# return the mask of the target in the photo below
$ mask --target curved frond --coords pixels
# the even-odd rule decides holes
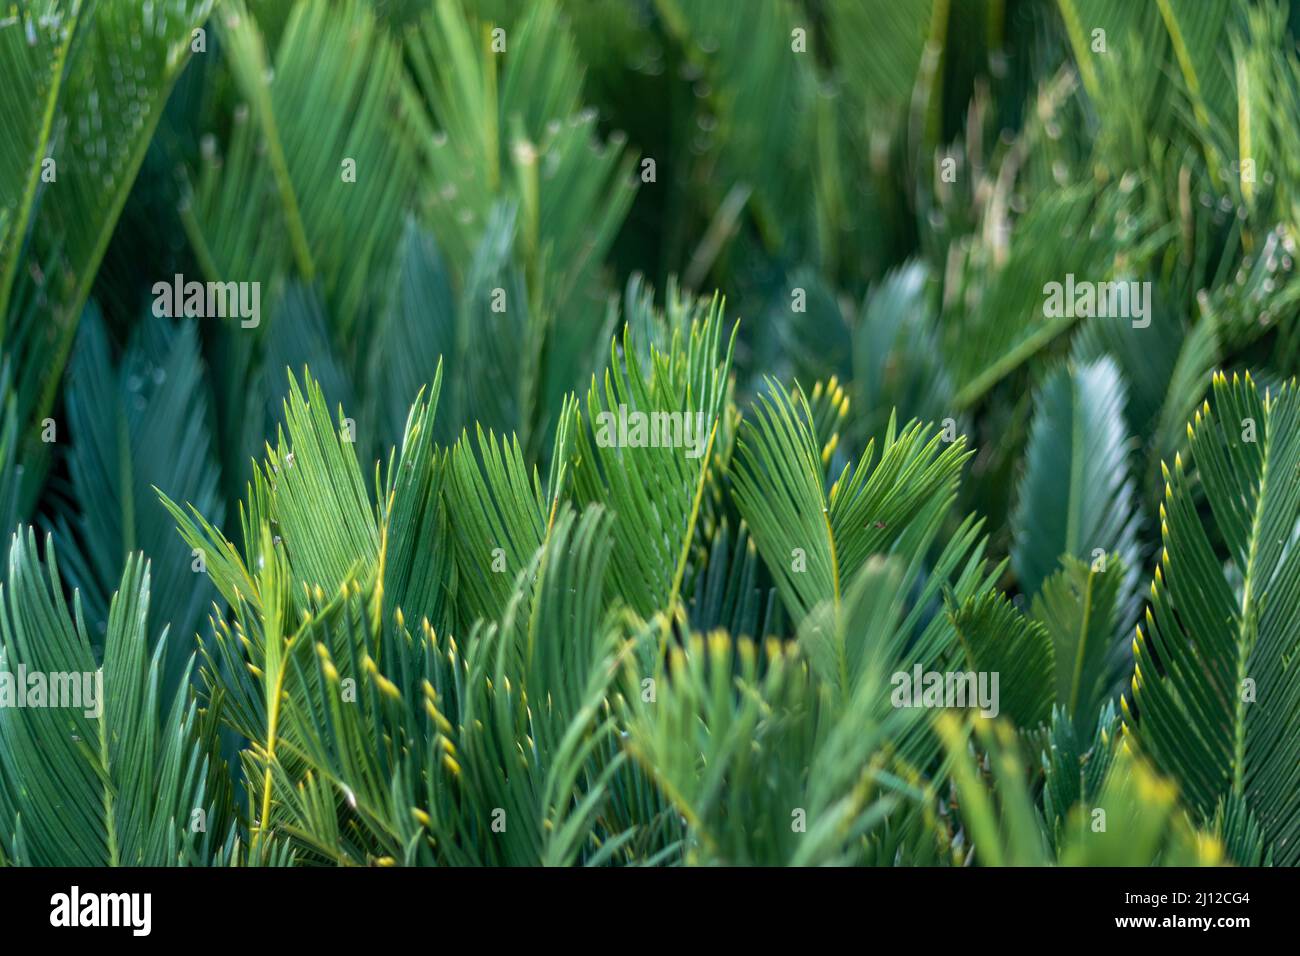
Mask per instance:
[[[0,592],[0,705],[0,843],[21,862],[43,866],[188,865],[211,862],[232,823],[223,766],[215,755],[214,725],[203,719],[188,694],[188,682],[168,693],[162,675],[168,635],[155,640],[149,626],[150,578],[147,564],[137,555],[128,559],[109,613],[102,658],[97,658],[77,600],[71,612],[64,600],[58,567],[48,538],[44,563],[38,556],[35,532],[23,528],[12,540],[5,583]],[[21,827],[21,843],[12,842]]]
[[[871,442],[856,465],[848,464],[826,492],[824,470],[831,448],[819,448],[808,402],[801,391],[790,394],[778,383],[769,381],[770,393],[759,399],[752,416],[742,425],[734,477],[736,502],[773,577],[787,609],[797,621],[822,601],[839,602],[844,584],[873,554],[887,552],[904,534],[911,522],[937,502],[952,503],[962,463],[969,457],[963,436],[945,446],[942,435],[915,421],[897,432],[892,421],[885,435],[879,460],[875,461],[875,442]]]
[[[1213,404],[1207,401],[1189,426],[1190,470],[1179,455],[1166,474],[1166,489],[1161,511],[1163,550],[1152,585],[1151,605],[1134,644],[1137,661],[1132,690],[1136,711],[1125,722],[1141,752],[1178,781],[1191,804],[1207,819],[1221,799],[1238,798],[1254,813],[1279,863],[1300,862],[1300,672],[1295,667],[1300,638],[1300,402],[1294,382],[1262,394],[1250,378],[1218,376],[1214,384]]]

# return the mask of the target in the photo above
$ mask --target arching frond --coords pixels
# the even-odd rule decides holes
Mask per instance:
[[[4,586],[0,592],[0,693],[6,699],[0,709],[0,840],[7,841],[21,830],[21,844],[5,846],[6,855],[22,863],[47,866],[133,865],[137,867],[210,863],[234,838],[229,786],[215,748],[214,726],[189,698],[186,680],[176,691],[165,688],[163,665],[169,640],[166,629],[155,639],[149,619],[150,576],[147,564],[136,554],[126,561],[120,589],[112,601],[101,655],[96,653],[78,601],[69,610],[50,540],[40,560],[34,531],[22,529],[12,538]]]
[[[1179,456],[1167,473],[1161,516],[1163,548],[1151,590],[1151,605],[1135,642],[1134,712],[1125,722],[1139,749],[1165,772],[1173,776],[1204,819],[1213,815],[1220,800],[1239,798],[1257,818],[1280,863],[1300,861],[1300,676],[1293,665],[1300,645],[1300,551],[1296,538],[1300,512],[1300,404],[1294,382],[1262,394],[1250,378],[1218,376],[1212,396],[1189,425],[1190,467]]]

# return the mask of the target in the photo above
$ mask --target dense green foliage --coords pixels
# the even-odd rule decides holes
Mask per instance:
[[[1275,0],[30,0],[0,6],[0,516],[13,534],[0,587],[0,864],[1300,865],[1300,288],[1293,263],[1300,226],[1300,16]],[[15,700],[17,674],[102,674],[98,711]],[[172,281],[257,284],[255,313],[157,307]],[[994,701],[899,700],[899,678],[955,672],[994,678]],[[1075,306],[1074,284],[1134,283],[1120,314]]]

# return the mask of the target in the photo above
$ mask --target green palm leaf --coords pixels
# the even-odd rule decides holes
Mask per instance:
[[[1164,547],[1152,586],[1151,606],[1135,643],[1137,667],[1132,685],[1136,712],[1125,720],[1140,750],[1179,782],[1191,805],[1208,819],[1222,799],[1241,799],[1257,818],[1279,864],[1300,862],[1300,682],[1294,665],[1300,644],[1300,550],[1295,545],[1300,509],[1300,406],[1294,381],[1262,395],[1250,378],[1217,375],[1212,396],[1188,427],[1193,471],[1188,470],[1179,455],[1168,474],[1161,516]]]
[[[1129,631],[1128,622],[1122,622],[1118,600],[1124,575],[1120,560],[1112,555],[1097,569],[1071,558],[1064,558],[1062,570],[1047,579],[1033,601],[1033,617],[1044,625],[1051,639],[1055,661],[1055,699],[1067,718],[1074,721],[1087,721],[1121,690],[1131,673],[1132,661],[1127,638]]]
[[[1125,580],[1120,603],[1131,599],[1136,586],[1138,516],[1128,459],[1132,450],[1124,418],[1126,390],[1117,370],[1108,358],[1079,367],[1060,367],[1048,376],[1037,396],[1037,409],[1026,452],[1026,464],[1013,521],[1015,540],[1011,561],[1023,593],[1035,595],[1064,555],[1104,566],[1108,555],[1117,555],[1123,561]]]
[[[748,202],[758,220],[764,243],[770,248],[779,248],[788,238],[782,231],[790,227],[802,234],[807,205],[804,184],[813,159],[808,150],[792,150],[792,144],[807,141],[816,103],[815,30],[796,5],[783,0],[754,5],[738,0],[657,0],[655,4],[669,34],[683,47],[692,77],[700,77],[695,94],[703,101],[700,125],[707,125],[710,134],[700,139],[691,161],[726,170],[718,179],[738,185],[708,198],[717,224],[739,216]],[[687,273],[687,283],[693,285],[720,250],[709,251],[707,238]],[[803,53],[795,52],[795,29],[804,29]],[[699,131],[687,127],[680,135],[684,138]]]
[[[470,633],[462,653],[466,671],[454,698],[457,708],[440,704],[439,711],[453,726],[446,734],[453,760],[438,765],[451,772],[435,779],[454,790],[454,798],[440,798],[431,810],[431,828],[442,845],[461,848],[483,863],[568,865],[595,851],[606,788],[623,758],[598,759],[616,726],[603,702],[615,672],[615,632],[604,619],[603,586],[611,548],[607,516],[592,508],[579,517],[567,509],[558,516],[550,538],[517,579],[514,594],[501,620]],[[500,830],[493,826],[495,811],[502,811]],[[617,839],[620,834],[604,832],[605,839]]]
[[[1055,662],[1053,646],[1047,631],[1041,624],[1021,614],[999,591],[989,591],[956,607],[950,603],[948,611],[965,653],[967,667],[978,675],[988,674],[990,683],[997,674],[998,685],[994,696],[999,710],[1019,729],[1032,730],[1049,720],[1055,696],[1054,672]]]
[[[1135,162],[1145,153],[1147,137],[1165,105],[1156,96],[1165,79],[1164,68],[1168,51],[1168,34],[1162,28],[1156,3],[1130,3],[1125,0],[1057,0],[1061,15],[1082,83],[1093,105],[1100,127],[1099,150],[1116,150],[1124,162]]]
[[[852,863],[866,849],[861,838],[881,823],[894,801],[873,783],[870,755],[887,731],[877,719],[883,694],[879,679],[864,681],[838,719],[823,712],[810,674],[797,649],[773,640],[757,645],[746,638],[733,642],[723,631],[707,635],[692,635],[683,647],[672,649],[649,702],[643,693],[629,719],[631,752],[663,789],[688,826],[687,863],[743,865],[807,865]]]
[[[1049,738],[1043,753],[1043,773],[1042,806],[1045,821],[1054,828],[1051,834],[1054,845],[1059,847],[1063,824],[1072,808],[1083,800],[1095,807],[1097,797],[1106,781],[1111,764],[1118,750],[1117,744],[1120,739],[1120,719],[1114,704],[1107,704],[1101,711],[1088,737],[1088,725],[1074,722],[1062,707],[1054,708]]]
[[[1230,143],[1235,139],[1237,106],[1228,45],[1234,10],[1233,0],[1156,0],[1173,52],[1181,74],[1196,125],[1207,146],[1207,157],[1213,170],[1218,166],[1213,149],[1225,140]]]
[[[533,309],[561,310],[603,256],[629,207],[635,188],[627,181],[632,160],[624,155],[621,136],[602,148],[597,137],[595,112],[581,110],[582,72],[566,18],[555,0],[542,0],[525,6],[517,22],[502,30],[507,38],[504,51],[494,47],[491,24],[474,22],[460,0],[439,0],[427,16],[408,32],[407,49],[418,89],[430,107],[413,110],[432,189],[425,210],[458,276],[465,274],[494,204],[507,197],[520,205],[520,227],[516,246],[527,269]]]
[[[852,106],[873,130],[897,126],[918,88],[932,97],[948,26],[949,0],[926,0],[905,4],[890,3],[886,0],[833,0],[828,6],[829,38],[852,98]]]
[[[1149,865],[1148,860],[1163,866],[1215,866],[1224,863],[1224,847],[1213,834],[1198,830],[1180,805],[1177,786],[1122,748],[1110,766],[1105,782],[1097,796],[1095,806],[1076,805],[1065,827],[1059,857],[1060,865],[1110,867]]]
[[[636,192],[620,133],[601,144],[595,111],[581,109],[582,74],[567,19],[554,0],[528,4],[508,29],[474,21],[460,0],[440,0],[418,25],[408,29],[406,51],[422,102],[411,106],[428,186],[420,214],[436,234],[462,298],[453,331],[439,327],[439,350],[458,366],[471,366],[452,391],[447,436],[469,427],[476,416],[483,427],[517,433],[529,456],[540,456],[550,440],[565,396],[599,368],[601,345],[612,332],[600,269]]]
[[[528,564],[547,537],[563,495],[567,494],[569,438],[574,405],[569,403],[552,453],[552,467],[545,485],[536,468],[529,471],[518,439],[499,438],[479,428],[474,445],[464,434],[449,454],[446,500],[452,526],[461,603],[461,619],[467,626],[478,619],[499,620],[512,593],[514,577]]]
[[[984,866],[1042,866],[1057,863],[1070,866],[1147,866],[1154,860],[1168,866],[1217,865],[1223,861],[1223,847],[1212,835],[1196,830],[1178,804],[1176,785],[1122,749],[1110,764],[1094,799],[1075,803],[1059,836],[1059,847],[1054,854],[1029,786],[1017,736],[1006,723],[975,721],[974,734],[951,714],[944,714],[937,725],[952,759],[953,777],[959,800],[959,816],[970,851],[957,862],[968,865],[971,857]],[[983,778],[981,755],[989,767],[992,786]]]
[[[398,45],[377,25],[369,6],[358,1],[331,7],[313,3],[295,4],[273,58],[268,54],[265,37],[240,0],[228,0],[218,24],[233,73],[266,141],[269,167],[279,195],[282,217],[299,276],[310,282],[319,272],[334,310],[335,333],[346,342],[367,304],[381,299],[385,276],[401,233],[401,211],[413,187],[414,161],[399,119],[406,90]],[[325,103],[339,121],[323,126],[316,120]],[[216,267],[241,260],[227,252],[216,260]],[[241,189],[243,180],[234,177],[225,188]]]
[[[104,633],[110,599],[130,554],[140,549],[152,562],[157,595],[152,608],[155,620],[169,624],[174,636],[163,670],[169,681],[175,679],[193,650],[192,638],[212,593],[199,585],[204,567],[175,534],[173,522],[153,489],[188,502],[220,523],[225,511],[218,493],[219,472],[208,427],[208,407],[196,327],[192,322],[173,329],[166,320],[152,318],[141,325],[117,368],[111,360],[107,333],[96,309],[90,308],[83,323],[71,364],[67,401],[71,448],[68,464],[77,511],[60,518],[61,528],[76,529],[80,549],[64,558],[95,634]]]
[[[442,368],[440,364],[427,397],[422,389],[409,413],[399,457],[390,465],[387,490],[383,505],[382,560],[384,605],[416,622],[428,621],[440,630],[449,622],[454,586],[452,550],[444,545],[450,541],[448,505],[443,492],[447,478],[446,456],[439,453],[433,440],[434,424],[442,383]]]
[[[0,340],[6,327],[11,289],[48,150],[67,55],[81,10],[81,1],[45,0],[23,6],[21,12],[0,21],[0,144],[0,226]]]
[[[716,300],[704,319],[692,323],[688,332],[675,331],[666,350],[651,344],[646,355],[639,355],[626,331],[620,355],[617,339],[611,343],[611,359],[601,388],[594,376],[587,396],[585,420],[580,420],[574,434],[573,495],[580,504],[602,503],[615,513],[614,532],[617,543],[612,560],[611,586],[638,614],[648,618],[661,609],[671,613],[680,594],[726,398],[736,328],[723,344],[723,304]]]
[[[873,440],[856,465],[847,464],[827,493],[823,468],[830,449],[819,448],[808,401],[799,390],[793,396],[777,383],[770,382],[770,394],[759,399],[754,415],[742,425],[734,479],[736,501],[787,608],[798,621],[821,601],[839,602],[844,583],[874,554],[888,551],[920,514],[951,505],[966,452],[964,436],[945,446],[942,437],[928,426],[913,422],[899,432],[891,419],[877,462]]]
[[[304,391],[291,374],[289,398],[285,401],[286,436],[282,433],[275,448],[268,447],[262,480],[271,497],[271,514],[295,572],[304,583],[333,590],[350,577],[358,563],[374,568],[379,552],[379,533],[371,500],[340,408],[337,426],[331,417],[322,389],[317,381],[307,377]],[[333,516],[327,523],[318,519],[323,513]]]
[[[11,546],[5,585],[0,591],[0,673],[16,681],[19,668],[46,676],[51,695],[64,674],[83,684],[83,675],[100,674],[94,709],[83,695],[77,706],[27,706],[0,706],[0,838],[9,854],[29,864],[59,866],[196,864],[210,861],[223,847],[232,823],[223,768],[215,756],[214,727],[198,713],[185,681],[170,699],[164,685],[163,664],[168,642],[166,632],[155,642],[148,625],[150,578],[147,564],[136,555],[127,560],[120,590],[111,604],[101,665],[95,655],[78,599],[69,613],[52,547],[47,540],[45,565],[38,559],[35,533],[21,529]],[[20,827],[23,835],[20,846],[13,842]]]
[[[130,0],[98,0],[89,16],[79,20],[71,61],[59,95],[59,119],[66,131],[55,154],[58,170],[58,184],[41,203],[38,252],[42,261],[53,257],[62,282],[54,286],[58,300],[49,334],[56,368],[60,369],[73,341],[77,322],[101,260],[169,94],[191,53],[192,31],[204,22],[211,8],[212,0],[166,0],[155,8]],[[50,378],[38,406],[41,416],[52,406],[57,378]]]

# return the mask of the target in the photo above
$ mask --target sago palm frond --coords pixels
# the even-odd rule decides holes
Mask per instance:
[[[43,197],[36,249],[42,260],[53,258],[52,272],[59,277],[53,289],[53,320],[48,336],[58,368],[71,347],[80,312],[169,93],[192,51],[193,33],[207,18],[213,0],[169,0],[148,8],[132,0],[100,0],[78,21],[71,57],[59,94],[58,119],[64,131],[54,156],[57,166],[57,187]],[[51,379],[38,406],[42,414],[52,406],[56,381]]]
[[[573,492],[579,503],[602,502],[615,513],[613,534],[618,542],[612,560],[612,586],[636,612],[648,618],[658,610],[672,612],[680,593],[725,403],[736,329],[724,339],[723,303],[716,301],[702,321],[694,322],[687,333],[676,332],[663,352],[651,344],[648,355],[638,356],[626,334],[620,352],[617,342],[611,343],[611,359],[602,383],[593,377],[586,401],[586,416],[579,421],[574,436]]]
[[[1025,769],[1014,732],[1005,723],[977,721],[972,729],[949,713],[938,719],[938,729],[952,757],[953,778],[960,801],[960,815],[972,856],[981,865],[1045,866],[1053,864],[1111,866],[1148,865],[1153,858],[1167,865],[1217,865],[1223,860],[1223,847],[1211,834],[1196,830],[1177,802],[1178,786],[1154,772],[1147,764],[1122,749],[1109,764],[1103,783],[1093,799],[1075,803],[1060,834],[1060,846],[1053,852],[1039,811],[1025,779]],[[985,754],[994,786],[990,787],[980,773],[974,746]]]
[[[215,723],[197,709],[184,680],[180,689],[167,689],[163,668],[169,639],[166,629],[156,638],[149,620],[150,576],[147,564],[137,555],[128,559],[109,613],[101,658],[94,650],[78,598],[69,612],[51,543],[47,540],[44,563],[39,559],[34,531],[22,528],[12,539],[5,585],[0,592],[0,620],[2,626],[0,686],[8,699],[0,712],[0,836],[9,857],[29,864],[53,866],[201,864],[233,851],[236,837],[229,806],[230,788],[215,749]],[[65,696],[72,687],[79,691],[73,704]],[[36,700],[37,676],[43,689]]]
[[[154,487],[191,504],[219,523],[225,514],[218,490],[214,443],[208,429],[208,409],[195,325],[189,323],[173,329],[165,319],[152,318],[141,326],[119,365],[112,360],[105,325],[92,307],[83,321],[72,359],[67,399],[71,447],[68,463],[74,512],[60,518],[57,526],[66,533],[75,527],[80,547],[64,560],[97,639],[107,624],[109,603],[129,556],[139,549],[154,562],[155,596],[152,609],[154,620],[170,625],[173,635],[163,674],[173,682],[194,650],[191,639],[212,593],[195,584],[204,578],[201,555],[192,555],[175,533],[174,522],[157,498]]]
[[[1034,729],[1049,719],[1056,692],[1054,677],[1057,664],[1050,636],[1042,624],[1021,614],[998,591],[989,591],[977,597],[968,599],[960,607],[950,606],[948,610],[965,654],[967,666],[977,673],[997,674],[999,681],[999,708],[1018,729]]]
[[[0,120],[0,198],[0,340],[4,337],[12,284],[26,238],[30,214],[41,183],[50,142],[69,47],[81,12],[81,1],[46,0],[30,4],[0,22]]]
[[[273,56],[256,22],[239,0],[227,0],[217,20],[234,75],[266,142],[266,161],[278,192],[287,241],[299,276],[309,282],[321,273],[334,311],[334,332],[346,341],[366,305],[377,297],[401,231],[401,210],[413,185],[414,162],[400,121],[406,80],[400,66],[399,46],[377,25],[368,5],[356,1],[337,8],[302,2],[295,5]],[[326,101],[340,120],[324,128],[312,119]],[[226,188],[240,188],[240,180],[233,180]]]
[[[791,614],[798,620],[821,601],[840,601],[844,584],[872,554],[887,552],[901,539],[916,518],[952,504],[963,460],[969,457],[962,435],[946,445],[941,434],[916,421],[899,430],[891,420],[877,460],[874,440],[856,464],[846,464],[827,491],[825,469],[833,449],[819,447],[807,398],[799,391],[792,394],[773,381],[769,396],[762,396],[742,428],[734,478],[737,504]]]
[[[1300,509],[1300,406],[1294,381],[1262,394],[1250,378],[1219,376],[1215,379],[1213,402],[1207,402],[1188,427],[1192,471],[1178,456],[1168,474],[1161,514],[1163,549],[1152,584],[1151,605],[1135,642],[1136,669],[1132,688],[1136,712],[1125,720],[1139,750],[1179,783],[1191,804],[1207,819],[1226,798],[1242,799],[1261,826],[1280,863],[1300,861],[1300,683],[1294,664],[1300,643],[1300,555],[1296,535]]]
[[[1138,505],[1128,463],[1132,450],[1124,418],[1126,391],[1118,370],[1107,358],[1081,367],[1059,367],[1049,375],[1036,396],[1036,412],[1026,451],[1026,462],[1013,521],[1012,565],[1022,591],[1034,596],[1065,555],[1085,561],[1103,568],[1111,554],[1121,559],[1124,578],[1120,603],[1129,603],[1136,588]]]
[[[1070,721],[1082,721],[1099,712],[1107,701],[1112,701],[1125,685],[1132,672],[1132,659],[1128,640],[1129,626],[1119,601],[1125,569],[1118,557],[1111,555],[1096,566],[1065,556],[1062,569],[1045,581],[1032,603],[1033,617],[1044,625],[1054,647],[1055,701]]]
[[[648,701],[643,694],[630,719],[631,749],[687,821],[686,860],[693,863],[768,865],[845,864],[860,858],[866,849],[861,839],[881,823],[894,802],[873,777],[870,755],[885,733],[878,720],[882,692],[879,678],[863,682],[840,715],[829,713],[816,693],[816,684],[797,648],[775,642],[732,641],[725,633],[692,636],[683,647],[673,649]]]

